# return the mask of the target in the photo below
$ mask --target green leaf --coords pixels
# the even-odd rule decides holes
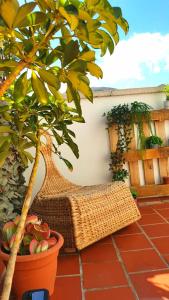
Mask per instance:
[[[67,166],[70,171],[73,171],[73,167],[71,163],[66,159],[65,158],[61,158]]]
[[[76,60],[69,65],[69,69],[72,70],[83,73],[86,71],[87,62],[83,60],[79,60],[81,59],[77,60]]]
[[[103,73],[100,67],[96,64],[92,62],[93,63],[89,62],[87,63],[87,67],[91,75],[97,77],[97,78],[101,78],[103,77]]]
[[[79,46],[77,41],[75,41],[71,40],[66,46],[64,53],[63,60],[63,67],[64,67],[70,63],[70,62],[76,58],[79,52]]]
[[[57,145],[60,145],[64,143],[64,141],[62,137],[54,130],[52,130],[53,133],[57,143],[59,144]]]
[[[80,80],[80,85],[78,86],[78,90],[82,93],[83,93],[84,96],[92,102],[93,100],[93,94],[92,90],[88,84],[83,80]]]
[[[55,87],[57,90],[60,86],[60,84],[57,76],[55,75],[50,71],[42,69],[39,69],[38,72],[42,80],[49,84],[51,86]]]
[[[33,73],[32,71],[32,76],[31,78],[33,90],[34,90],[35,94],[37,97],[40,103],[44,105],[45,104],[48,102],[48,94],[44,84],[39,78],[34,71]]]
[[[26,96],[28,89],[29,82],[27,78],[27,72],[24,72],[16,81],[14,87],[14,99],[20,101]]]
[[[0,136],[0,148],[5,142],[9,142],[10,138],[9,136]]]
[[[5,112],[9,110],[9,106],[7,105],[2,105],[4,106],[0,106],[0,112]]]
[[[0,153],[0,169],[2,167],[5,162],[6,159],[9,155],[9,148],[8,150],[1,152]]]
[[[31,154],[32,153],[28,153],[30,152],[24,150],[23,153],[27,159],[31,162],[33,162],[34,158]],[[26,160],[25,159],[25,161],[26,161]]]
[[[77,6],[75,6],[71,4],[69,5],[64,6],[65,9],[67,13],[75,15],[78,15],[78,11],[76,7]]]
[[[13,133],[14,131],[8,126],[0,126],[0,133]]]
[[[58,60],[58,57],[60,57],[60,52],[57,51],[59,50],[54,49],[54,50],[50,52],[50,53],[46,58],[46,63],[47,65],[51,65],[53,63],[57,60]]]
[[[38,12],[34,12],[28,15],[25,19],[21,24],[16,27],[20,28],[24,28],[27,27],[36,26],[40,25],[44,23],[45,24],[47,20],[47,15],[45,13],[37,11]]]
[[[70,147],[76,158],[79,158],[79,151],[78,147],[73,141],[69,135],[67,134],[65,138],[66,142],[67,140],[67,145]]]
[[[74,132],[71,130],[69,129],[67,130],[69,134],[75,138],[76,136]]]
[[[55,98],[58,102],[63,102],[64,100],[64,99],[61,93],[59,92],[53,87],[49,85],[48,84],[49,89]]]
[[[27,133],[24,135],[32,141],[32,142],[37,143],[37,138],[35,134],[30,132],[31,133]]]
[[[80,97],[77,91],[74,89],[73,88],[71,84],[69,84],[67,88],[66,95],[67,93],[68,101],[71,102],[73,100],[75,104],[77,111],[80,117],[82,115],[82,111],[80,103]]]
[[[19,9],[16,15],[13,25],[13,27],[16,27],[21,26],[23,21],[24,21],[28,14],[30,14],[34,8],[35,8],[36,4],[35,2],[28,2],[30,3],[26,3],[20,7],[19,8]]]
[[[95,51],[86,51],[88,52],[83,52],[80,56],[79,58],[86,61],[91,61],[95,60]]]
[[[12,28],[13,23],[17,14],[19,8],[19,4],[17,0],[1,0],[0,5],[0,14],[3,19],[9,28]]]
[[[19,64],[15,61],[9,60],[3,60],[2,64],[1,62],[0,65],[0,70],[5,70],[5,68],[14,68]]]
[[[122,17],[122,12],[120,7],[113,7],[112,12],[113,10],[113,14],[115,17],[117,19]]]

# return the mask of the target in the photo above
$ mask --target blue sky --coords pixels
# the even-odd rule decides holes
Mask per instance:
[[[102,80],[95,79],[94,77],[90,77],[91,82],[91,86],[106,86],[114,88],[125,88],[155,86],[162,84],[169,83],[169,0],[110,0],[111,6],[120,6],[124,16],[127,20],[130,28],[126,37],[120,29],[120,41],[111,57],[108,53],[101,59],[97,54],[97,62],[103,70],[104,76]],[[19,0],[20,4],[24,2],[23,0]]]
[[[155,86],[169,82],[169,0],[111,0],[110,2],[112,6],[120,6],[122,9],[123,15],[127,20],[130,27],[129,32],[126,37],[120,29],[120,41],[111,57],[107,54],[103,59],[98,58],[98,63],[101,67],[103,69],[104,75],[103,79],[98,81],[91,79],[92,86],[107,86],[115,88],[129,88],[134,87]]]

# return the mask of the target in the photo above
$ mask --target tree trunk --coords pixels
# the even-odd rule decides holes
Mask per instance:
[[[24,228],[26,219],[31,203],[31,199],[33,187],[36,177],[39,160],[40,154],[40,136],[38,133],[38,142],[36,148],[36,155],[35,160],[30,178],[24,202],[20,219],[16,233],[16,237],[12,248],[5,275],[1,300],[8,300],[10,296],[11,286],[12,286],[12,282],[15,266],[16,259],[20,244],[22,239],[22,235]]]

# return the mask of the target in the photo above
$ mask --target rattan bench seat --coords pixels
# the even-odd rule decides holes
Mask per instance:
[[[64,237],[64,247],[65,251],[72,251],[76,249],[80,250],[97,241],[130,224],[136,221],[140,218],[140,214],[136,204],[131,195],[129,188],[123,182],[117,182],[91,186],[80,186],[73,184],[60,175],[52,159],[51,151],[52,145],[51,140],[48,135],[47,139],[48,141],[46,145],[42,147],[42,153],[46,163],[46,175],[42,186],[35,198],[32,205],[31,211],[37,214],[45,221],[49,224],[51,228],[61,233]]]

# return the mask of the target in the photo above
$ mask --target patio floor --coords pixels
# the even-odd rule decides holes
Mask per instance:
[[[169,203],[160,203],[155,205],[147,205],[140,208],[142,219],[138,222],[129,226],[83,250],[79,254],[63,255],[59,257],[57,278],[55,291],[50,300],[132,300],[169,300]]]
[[[56,286],[55,293],[50,300],[130,300],[138,299],[141,300],[169,300],[169,203],[161,203],[155,205],[140,207],[142,218],[140,221],[108,237],[85,249],[78,254],[59,256],[58,273],[56,280]]]

